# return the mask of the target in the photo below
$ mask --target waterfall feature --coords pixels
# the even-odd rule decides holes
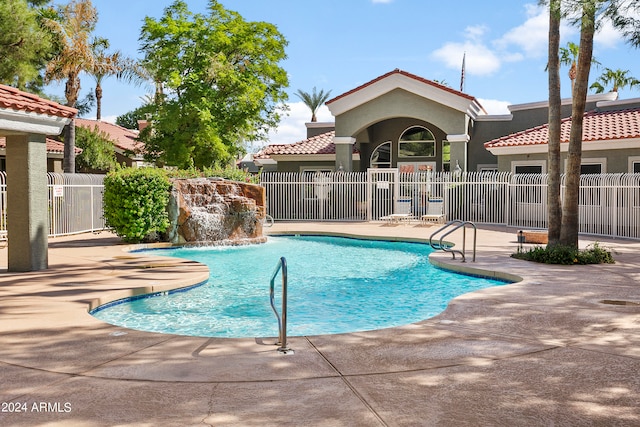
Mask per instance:
[[[266,201],[264,188],[258,185],[236,182],[215,178],[198,178],[194,179],[174,179],[168,210],[169,214],[170,226],[167,232],[167,239],[173,243],[198,242],[214,242],[227,244],[250,243],[256,243],[265,241],[262,232],[262,224],[265,214],[265,205]]]

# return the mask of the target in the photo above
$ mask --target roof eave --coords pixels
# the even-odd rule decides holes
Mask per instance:
[[[0,134],[6,135],[17,134],[30,134],[53,135],[59,135],[63,129],[72,119],[70,118],[41,114],[32,112],[19,111],[12,109],[4,108],[0,108]]]

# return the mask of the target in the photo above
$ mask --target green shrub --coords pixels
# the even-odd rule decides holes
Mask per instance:
[[[114,230],[125,242],[136,243],[143,241],[151,232],[165,232],[169,224],[167,210],[171,186],[167,173],[163,169],[145,168],[127,168],[114,171],[107,174],[104,181],[104,213],[106,224]]]
[[[197,169],[179,170],[171,170],[167,172],[171,178],[187,178],[210,177],[219,177],[233,181],[244,182],[258,184],[260,179],[259,175],[248,173],[236,168],[230,167],[222,168],[212,169],[208,168],[202,171]]]
[[[514,258],[541,263],[569,265],[578,264],[583,265],[590,264],[615,263],[610,251],[602,247],[597,242],[583,250],[579,250],[575,248],[558,245],[550,247],[536,247],[524,252],[519,252],[511,255]]]

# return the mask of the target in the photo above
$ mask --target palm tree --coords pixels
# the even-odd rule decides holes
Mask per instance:
[[[47,64],[45,76],[47,81],[66,81],[65,90],[66,106],[75,107],[81,87],[79,75],[83,71],[88,71],[94,68],[94,59],[89,41],[90,34],[94,29],[97,22],[97,11],[92,5],[90,0],[73,0],[58,11],[57,19],[45,19],[44,23],[49,27],[57,38],[59,53]],[[65,173],[75,173],[75,125],[73,121],[65,127],[64,138],[64,151],[63,168]]]
[[[312,113],[311,122],[317,122],[316,112],[323,103],[329,98],[331,91],[325,92],[322,90],[318,93],[315,86],[311,94],[310,94],[299,89],[296,94],[311,111]]]
[[[627,87],[632,88],[636,86],[640,86],[640,80],[630,76],[628,76],[630,70],[613,70],[609,68],[605,68],[603,74],[589,87],[597,93],[603,93],[609,85],[613,84],[612,92],[618,92],[619,89],[623,89]]]
[[[548,153],[549,172],[548,187],[548,247],[552,247],[558,244],[560,239],[562,215],[561,194],[561,181],[560,166],[561,162],[560,149],[561,127],[561,100],[560,67],[559,46],[561,17],[561,0],[551,0],[549,7],[550,11],[549,30],[549,58],[548,62],[549,106]]]
[[[566,47],[559,47],[560,59],[560,65],[569,65],[570,67],[568,74],[571,81],[571,90],[573,95],[574,86],[577,74],[577,62],[579,58],[579,45],[572,42],[568,42]],[[592,65],[598,65],[600,64],[596,59],[592,57],[591,62]]]
[[[96,120],[101,120],[101,101],[103,93],[101,83],[104,78],[110,76],[115,76],[119,79],[123,79],[129,82],[134,81],[139,82],[142,80],[137,63],[133,60],[124,56],[119,50],[112,53],[106,53],[110,45],[108,40],[101,37],[94,39],[91,45],[92,54],[94,58],[93,67],[88,72],[94,79],[96,83],[95,91],[96,109]]]

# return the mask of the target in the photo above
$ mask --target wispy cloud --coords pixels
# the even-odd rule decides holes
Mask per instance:
[[[311,118],[311,113],[308,107],[302,102],[293,102],[288,104],[289,108],[289,115],[282,119],[276,131],[270,132],[268,138],[269,144],[285,144],[297,142],[306,138],[306,130],[305,123],[309,122]],[[317,115],[318,122],[333,122],[334,118],[329,111],[327,107],[324,105],[319,108]],[[251,147],[257,149],[261,147]]]
[[[372,0],[372,3],[377,4],[384,4],[393,2],[395,0]]]

